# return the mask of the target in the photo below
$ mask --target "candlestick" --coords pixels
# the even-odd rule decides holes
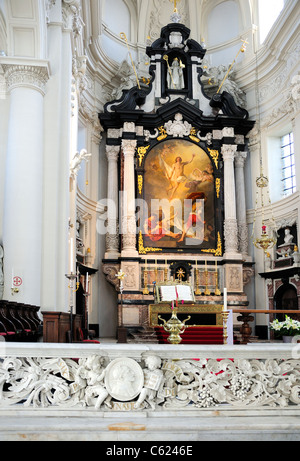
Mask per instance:
[[[228,343],[228,328],[227,324],[229,315],[229,310],[228,312],[227,310],[222,312],[223,324],[223,343],[227,345]]]
[[[211,293],[209,289],[208,288],[208,272],[209,271],[205,270],[205,288],[204,295],[209,296]]]
[[[224,295],[223,306],[223,310],[225,313],[228,309],[227,308],[227,288],[224,288]]]
[[[86,274],[86,290],[85,290],[87,294],[88,292],[88,287],[89,279],[88,281],[89,277],[88,271]]]
[[[201,295],[201,291],[199,287],[200,282],[200,278],[199,269],[196,268],[196,288],[195,295]]]
[[[143,276],[144,282],[144,286],[143,293],[144,295],[148,295],[150,294],[148,288],[148,274],[147,267],[145,267],[144,272],[144,278]]]
[[[164,281],[167,282],[168,278],[168,268],[167,266],[164,270]]]
[[[71,238],[70,241],[70,273],[73,274],[74,261],[73,252],[73,238]]]
[[[221,293],[218,287],[218,271],[216,268],[215,275],[215,294],[216,296],[220,296],[221,294]]]

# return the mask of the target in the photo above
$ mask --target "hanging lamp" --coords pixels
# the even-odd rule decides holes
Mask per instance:
[[[259,138],[259,148],[260,170],[260,176],[256,178],[256,183],[257,189],[256,196],[255,211],[253,223],[252,237],[252,241],[255,247],[263,250],[267,257],[270,257],[269,251],[276,245],[277,241],[276,235],[277,235],[275,222],[273,214],[269,192],[269,181],[268,177],[264,175],[263,171],[262,154],[262,146],[261,123],[259,104],[258,85],[258,73],[257,50],[256,53],[256,104]],[[261,232],[259,236],[255,236],[255,227],[258,208],[261,209],[261,224],[260,226]],[[265,209],[264,196],[267,195],[268,206],[271,211],[271,219],[272,225],[266,225],[270,220],[265,220]],[[260,208],[259,206],[259,198],[260,199]]]

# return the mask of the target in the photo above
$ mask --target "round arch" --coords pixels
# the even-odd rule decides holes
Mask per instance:
[[[283,283],[277,290],[274,296],[274,309],[278,310],[279,314],[275,316],[281,321],[285,319],[285,314],[281,314],[280,315],[280,310],[298,310],[298,301],[297,290],[295,286],[289,283]]]

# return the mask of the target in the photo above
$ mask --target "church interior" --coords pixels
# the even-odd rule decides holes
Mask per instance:
[[[300,384],[299,346],[300,338],[300,199],[300,62],[299,35],[300,3],[295,0],[0,0],[0,414],[15,417],[19,414],[38,422],[37,407],[47,420],[42,436],[30,427],[26,437],[73,436],[46,412],[58,418],[61,410],[77,417],[74,425],[76,437],[115,440],[142,434],[145,440],[155,440],[160,430],[164,439],[202,440],[198,426],[204,424],[211,440],[249,437],[249,424],[254,437],[299,440]],[[172,437],[163,421],[173,415],[192,417],[184,430],[174,425]],[[17,440],[16,419],[10,428],[0,423],[0,440]],[[229,422],[227,429],[212,414],[218,404]],[[80,416],[95,421],[90,432],[79,424]],[[265,417],[265,432],[255,425],[255,415]],[[245,407],[252,411],[245,423]],[[114,413],[109,429],[104,425]],[[93,412],[102,415],[97,424]]]

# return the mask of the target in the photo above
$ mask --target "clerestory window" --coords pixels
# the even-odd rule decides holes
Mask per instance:
[[[284,6],[284,0],[258,0],[259,24],[259,29],[260,43],[263,43],[272,27]]]
[[[294,140],[293,133],[291,132],[281,138],[281,152],[282,170],[283,192],[284,196],[290,195],[296,191],[296,182],[295,167],[294,144]]]

